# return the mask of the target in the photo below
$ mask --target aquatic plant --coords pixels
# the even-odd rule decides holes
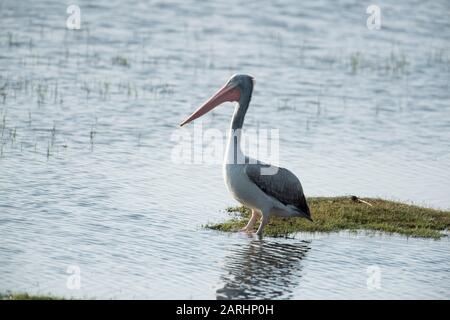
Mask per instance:
[[[130,67],[130,64],[127,58],[121,56],[117,56],[112,58],[112,63],[113,65],[117,65],[126,67]]]

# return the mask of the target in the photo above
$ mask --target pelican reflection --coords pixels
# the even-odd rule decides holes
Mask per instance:
[[[289,297],[293,290],[298,284],[302,275],[301,273],[302,267],[301,262],[310,248],[310,241],[302,241],[295,243],[282,243],[274,241],[257,240],[253,239],[245,248],[242,248],[242,244],[234,246],[230,255],[226,257],[224,269],[226,273],[220,278],[224,282],[224,286],[216,291],[216,295],[217,299],[272,299],[280,297]]]

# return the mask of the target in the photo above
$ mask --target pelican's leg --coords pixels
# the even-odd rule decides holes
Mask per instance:
[[[252,215],[247,224],[244,228],[240,229],[240,231],[249,232],[251,232],[252,231],[255,224],[257,220],[261,214],[259,211],[252,209]]]
[[[262,220],[258,229],[256,233],[258,236],[262,236],[264,227],[266,226],[269,220],[269,214],[262,212]]]

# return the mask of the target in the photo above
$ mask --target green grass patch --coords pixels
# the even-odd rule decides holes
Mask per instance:
[[[52,296],[48,295],[30,295],[27,293],[11,293],[1,294],[0,292],[0,300],[65,300],[65,298]]]
[[[444,211],[391,201],[371,198],[359,198],[353,196],[349,197],[314,197],[308,199],[314,223],[302,218],[284,218],[272,216],[264,231],[265,236],[280,237],[288,237],[297,232],[335,232],[343,230],[367,230],[394,233],[407,236],[438,239],[447,235],[443,231],[448,230],[450,223],[450,211]],[[244,207],[233,207],[225,209],[230,215],[230,219],[222,223],[208,224],[206,228],[223,231],[236,231],[244,227],[251,215],[250,210]],[[255,227],[259,226],[258,222]]]

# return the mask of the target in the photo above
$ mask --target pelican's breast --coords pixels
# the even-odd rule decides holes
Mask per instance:
[[[245,164],[224,164],[223,171],[224,180],[228,190],[232,194],[233,198],[245,206],[258,210],[272,206],[272,202],[270,198],[249,179],[245,172]]]

